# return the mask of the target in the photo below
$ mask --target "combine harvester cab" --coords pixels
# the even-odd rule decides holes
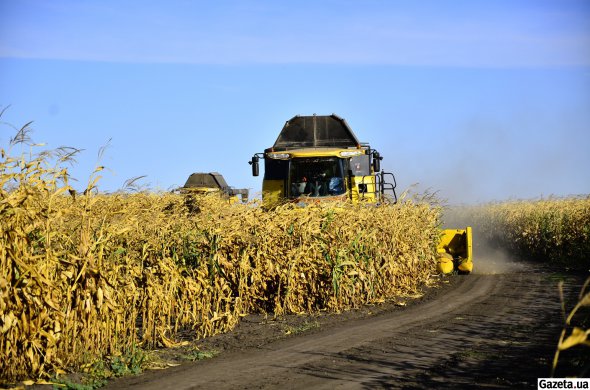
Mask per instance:
[[[273,146],[262,153],[255,153],[250,162],[253,176],[259,176],[259,160],[263,158],[265,169],[262,188],[263,207],[270,209],[285,202],[307,205],[325,201],[343,201],[348,200],[356,204],[397,203],[395,176],[380,169],[380,162],[383,158],[377,150],[371,148],[369,144],[360,142],[344,119],[333,114],[328,116],[295,116],[286,122]],[[471,227],[464,230],[460,229],[445,230],[441,232],[441,240],[437,250],[439,259],[438,267],[440,272],[447,273],[457,270],[462,273],[468,273],[472,271]]]
[[[391,201],[397,201],[395,190],[395,179],[393,174],[380,171],[380,161],[382,157],[366,143],[359,142],[345,120],[333,114],[329,116],[296,116],[286,122],[273,146],[262,153],[255,154],[250,162],[254,176],[259,176],[259,160],[263,157],[265,168],[262,191],[263,203],[266,208],[271,208],[286,201],[296,203],[307,204],[330,200],[349,200],[355,203],[373,203]]]
[[[195,173],[191,174],[184,185],[180,190],[180,193],[201,195],[216,194],[228,199],[230,204],[240,202],[248,202],[249,189],[235,189],[229,186],[222,175],[217,172],[210,172],[208,173]]]

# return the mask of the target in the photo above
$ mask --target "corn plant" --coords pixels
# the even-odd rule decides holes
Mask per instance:
[[[407,199],[394,205],[358,206],[346,203],[326,204],[304,209],[288,204],[266,212],[255,203],[230,205],[223,199],[212,196],[194,196],[190,200],[179,194],[139,191],[102,194],[98,189],[102,167],[98,166],[82,192],[72,188],[66,166],[75,155],[76,149],[34,153],[36,146],[27,145],[28,151],[15,158],[11,147],[1,150],[0,179],[0,378],[4,382],[32,378],[46,378],[70,370],[83,370],[101,361],[122,362],[120,357],[137,348],[166,347],[176,345],[179,332],[191,331],[196,339],[232,330],[244,314],[255,312],[279,314],[345,310],[367,303],[379,302],[416,291],[434,272],[440,209],[428,203]],[[26,132],[22,132],[18,141],[26,141]]]

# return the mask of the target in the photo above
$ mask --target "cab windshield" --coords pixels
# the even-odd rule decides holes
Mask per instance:
[[[316,197],[334,196],[344,194],[345,189],[342,160],[334,157],[324,157],[322,158],[298,158],[290,161],[289,174],[289,198],[295,198],[303,196]]]

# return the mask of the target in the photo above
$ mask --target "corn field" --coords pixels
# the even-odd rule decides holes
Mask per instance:
[[[303,209],[290,204],[266,212],[255,203],[230,205],[214,196],[192,197],[169,193],[129,192],[101,194],[97,189],[101,167],[92,175],[85,192],[77,194],[70,185],[65,162],[69,155],[67,149],[56,155],[45,152],[14,157],[3,148],[0,163],[0,378],[4,383],[29,378],[49,378],[57,373],[80,369],[108,356],[118,356],[135,347],[150,348],[176,345],[180,332],[193,332],[194,337],[200,338],[231,330],[244,314],[256,312],[280,314],[344,310],[368,303],[380,302],[403,294],[414,293],[436,270],[436,244],[439,237],[439,208],[427,203],[407,200],[394,205],[361,207],[348,204],[326,205]]]
[[[590,196],[579,197],[555,198],[532,200],[514,201],[459,208],[452,211],[448,223],[462,223],[472,225],[480,243],[484,241],[493,246],[504,249],[512,255],[523,259],[547,262],[560,266],[590,270]]]

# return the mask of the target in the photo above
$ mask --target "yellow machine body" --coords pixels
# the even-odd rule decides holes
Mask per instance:
[[[340,175],[342,189],[333,195],[324,190],[328,188],[328,179],[313,180],[311,172],[296,179],[290,173],[279,178],[273,177],[269,178],[265,177],[262,184],[263,196],[263,203],[265,207],[270,208],[285,201],[286,199],[297,202],[310,203],[328,200],[350,200],[354,203],[364,202],[373,203],[377,202],[378,198],[375,174],[373,170],[369,168],[366,175]],[[294,149],[279,153],[267,153],[265,158],[267,166],[274,164],[296,165],[300,161],[317,161],[318,166],[326,161],[330,161],[336,166],[343,170],[354,164],[353,158],[363,156],[367,157],[365,149],[317,148]],[[323,186],[322,193],[313,194],[315,186]],[[347,169],[353,173],[352,169]]]
[[[281,203],[285,197],[284,188],[284,180],[270,180],[264,179],[262,185],[263,199],[263,203],[266,208],[270,208],[277,204]]]
[[[464,229],[445,229],[441,231],[441,237],[437,247],[438,261],[438,269],[440,273],[448,274],[456,271],[460,273],[470,273],[473,269],[472,231],[471,226]]]
[[[264,176],[262,186],[263,207],[270,208],[285,202],[311,204],[328,200],[347,200],[357,203],[365,202],[370,203],[383,202],[390,199],[395,199],[395,184],[383,181],[384,177],[390,177],[395,182],[393,174],[380,171],[379,161],[382,159],[377,151],[371,148],[368,143],[360,143],[344,119],[334,115],[315,115],[309,116],[295,116],[286,122],[273,146],[264,150],[264,153],[256,153],[250,162],[253,176],[259,176],[259,160],[264,159]],[[392,191],[388,198],[382,195],[386,191]]]

